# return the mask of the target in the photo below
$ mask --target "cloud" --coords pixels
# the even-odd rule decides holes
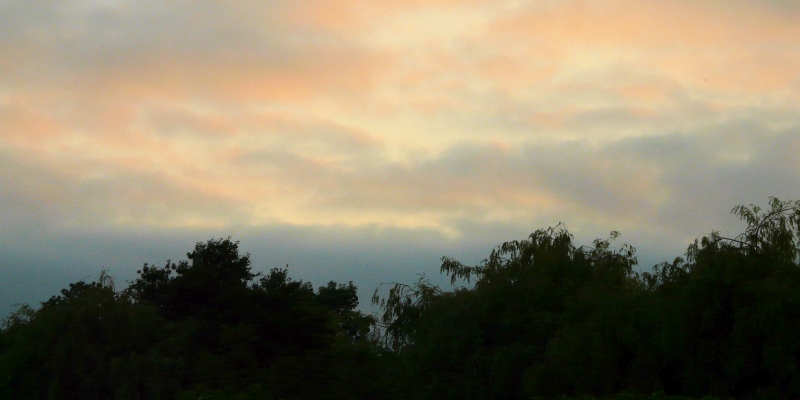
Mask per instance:
[[[0,36],[10,39],[3,51],[11,61],[5,74],[7,81],[41,91],[51,91],[53,86],[95,97],[108,96],[117,101],[133,96],[138,99],[229,101],[293,101],[328,91],[347,93],[358,92],[371,85],[370,75],[376,74],[387,55],[346,43],[322,39],[312,32],[297,32],[282,22],[280,5],[268,6],[247,1],[235,7],[228,4],[210,1],[188,3],[171,1],[139,3],[120,2],[102,6],[73,7],[46,2],[6,2],[5,24]],[[30,80],[32,74],[45,79],[39,82]]]
[[[160,228],[173,226],[190,227],[216,226],[242,220],[242,210],[235,208],[236,204],[224,196],[219,196],[192,185],[160,175],[90,162],[68,162],[62,161],[50,163],[24,158],[8,152],[0,152],[0,159],[4,167],[4,173],[0,177],[2,183],[0,208],[3,212],[0,221],[4,229],[17,231],[21,229],[66,230],[88,226],[149,226]]]
[[[763,203],[768,195],[796,199],[800,119],[800,29],[796,23],[800,10],[793,2],[759,0],[709,1],[506,1],[456,0],[399,2],[377,1],[99,1],[65,2],[0,0],[0,242],[14,244],[15,263],[38,250],[27,242],[49,243],[54,249],[70,247],[69,232],[83,232],[86,242],[105,243],[91,232],[117,232],[119,242],[150,232],[188,240],[192,233],[258,232],[262,241],[285,233],[299,243],[307,233],[319,244],[346,233],[369,245],[423,249],[421,242],[449,243],[454,252],[515,238],[560,221],[589,241],[616,228],[647,244],[650,254],[669,254],[699,234],[738,226],[726,212],[736,204]],[[336,245],[318,251],[317,263]],[[345,252],[359,252],[353,241]],[[284,242],[298,253],[303,246]]]
[[[609,110],[578,111],[564,117],[565,125],[584,129],[648,127],[653,133],[602,140],[579,141],[537,137],[522,141],[468,138],[441,151],[420,155],[412,160],[392,159],[387,141],[362,129],[290,112],[216,112],[177,108],[153,109],[129,119],[134,126],[114,135],[105,135],[103,126],[76,136],[68,124],[40,127],[42,118],[26,117],[36,111],[6,106],[6,115],[23,116],[4,118],[10,131],[33,134],[9,134],[4,140],[6,173],[6,198],[13,215],[51,215],[43,220],[62,225],[111,224],[162,227],[260,225],[278,223],[308,226],[333,224],[434,229],[452,237],[462,237],[464,221],[502,222],[540,221],[543,215],[583,223],[600,220],[626,227],[690,226],[722,199],[758,202],[754,195],[792,197],[781,188],[790,187],[798,167],[790,149],[796,149],[798,124],[778,127],[772,125],[774,114],[786,121],[799,120],[797,113],[767,113],[757,108],[742,113],[747,118],[699,127],[681,124],[659,126],[658,119],[623,107]],[[36,137],[40,130],[49,136]],[[33,201],[38,196],[48,201]]]

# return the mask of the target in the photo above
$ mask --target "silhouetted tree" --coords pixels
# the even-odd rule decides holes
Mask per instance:
[[[0,399],[489,399],[572,398],[576,399],[681,400],[687,397],[758,399],[800,398],[800,204],[771,198],[767,211],[752,205],[732,209],[748,226],[742,234],[729,239],[715,232],[697,239],[682,257],[656,265],[650,272],[636,273],[636,252],[631,246],[611,247],[619,232],[580,247],[562,225],[533,232],[527,239],[500,244],[483,262],[471,267],[444,256],[440,271],[450,277],[453,290],[444,290],[422,276],[413,284],[394,283],[380,286],[372,297],[382,315],[369,316],[359,312],[356,286],[331,282],[314,290],[312,283],[292,279],[285,267],[254,275],[248,254],[239,253],[239,242],[220,238],[198,243],[185,261],[157,266],[144,265],[135,281],[119,293],[105,270],[95,282],[75,282],[36,309],[23,305],[0,323]]]
[[[375,335],[381,344],[404,359],[420,398],[509,399],[538,396],[585,395],[607,396],[623,391],[640,394],[663,391],[671,394],[733,396],[753,399],[800,396],[800,339],[795,335],[800,329],[800,202],[782,202],[773,198],[766,213],[756,206],[737,207],[732,211],[749,224],[743,235],[727,239],[714,232],[689,246],[686,257],[655,266],[652,272],[639,274],[632,270],[637,261],[634,248],[625,245],[615,251],[609,244],[620,235],[614,231],[608,240],[596,240],[591,248],[574,246],[572,237],[562,226],[534,232],[527,240],[507,242],[499,245],[483,263],[467,267],[451,258],[443,258],[441,271],[451,277],[452,284],[462,280],[475,284],[446,292],[423,278],[413,285],[391,284],[383,298],[378,290],[372,300],[384,310],[376,325]]]

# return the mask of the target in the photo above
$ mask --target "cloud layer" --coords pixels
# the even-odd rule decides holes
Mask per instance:
[[[19,238],[97,230],[221,231],[338,228],[356,232],[431,232],[443,243],[496,243],[559,221],[588,236],[617,229],[638,238],[659,255],[710,229],[737,229],[727,211],[736,204],[765,203],[767,196],[798,198],[800,163],[800,6],[778,0],[691,1],[507,1],[445,0],[421,2],[359,1],[87,1],[0,1],[0,243],[21,243]]]

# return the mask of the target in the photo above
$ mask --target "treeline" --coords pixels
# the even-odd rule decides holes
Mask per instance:
[[[619,233],[580,247],[562,226],[537,231],[524,240],[501,243],[484,262],[470,267],[445,256],[440,271],[450,277],[453,287],[447,291],[423,278],[412,284],[386,284],[376,290],[372,301],[381,308],[379,316],[359,313],[356,286],[331,282],[315,289],[311,283],[292,280],[284,268],[254,275],[248,254],[240,254],[237,242],[221,238],[198,243],[185,261],[157,266],[144,265],[131,285],[119,291],[105,272],[95,282],[75,282],[35,310],[25,305],[4,319],[0,333],[0,399],[637,399],[800,399],[800,202],[771,201],[768,210],[739,206],[733,212],[749,224],[744,233],[731,239],[714,232],[693,242],[683,257],[657,265],[650,272],[636,273],[636,252],[631,246],[611,247]]]

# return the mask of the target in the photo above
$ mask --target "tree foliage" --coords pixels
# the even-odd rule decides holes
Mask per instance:
[[[227,238],[197,243],[185,260],[160,266],[144,264],[136,279],[120,291],[105,270],[94,282],[75,282],[36,308],[22,305],[0,323],[0,399],[584,399],[655,400],[800,398],[800,224],[800,203],[772,199],[767,210],[754,205],[734,207],[733,212],[748,225],[742,234],[729,238],[713,232],[694,241],[683,256],[641,272],[633,246],[613,244],[621,235],[616,231],[588,246],[579,246],[563,225],[536,231],[525,239],[500,243],[482,263],[471,266],[443,256],[440,272],[451,278],[451,288],[440,288],[421,274],[417,282],[381,284],[371,299],[381,312],[376,316],[360,313],[356,285],[330,282],[315,289],[311,283],[290,278],[288,268],[275,268],[263,273],[253,273],[249,254],[240,254],[239,243]]]
[[[684,256],[655,266],[651,272],[637,272],[635,250],[629,245],[613,248],[618,231],[590,246],[577,246],[563,225],[536,231],[526,239],[501,244],[481,263],[471,267],[444,256],[441,271],[450,277],[453,285],[460,281],[470,283],[447,292],[423,279],[413,284],[390,283],[382,298],[377,291],[372,301],[383,308],[376,334],[384,347],[404,356],[420,398],[503,399],[561,396],[609,396],[622,392],[642,395],[661,391],[673,395],[761,398],[800,396],[798,361],[800,354],[800,268],[798,264],[800,203],[771,199],[769,211],[753,205],[735,207],[732,211],[748,224],[744,234],[728,239],[714,232],[693,242]]]
[[[213,239],[197,244],[186,261],[168,262],[162,267],[144,264],[137,279],[122,291],[115,291],[114,282],[104,271],[95,282],[76,282],[46,302],[37,311],[25,305],[4,320],[0,334],[0,399],[145,399],[208,398],[328,398],[333,399],[374,398],[381,380],[367,379],[381,363],[365,340],[371,318],[357,311],[357,288],[351,283],[345,285],[331,282],[314,292],[311,283],[291,279],[286,268],[276,268],[263,275],[251,272],[249,254],[239,254],[238,243],[227,239]]]

